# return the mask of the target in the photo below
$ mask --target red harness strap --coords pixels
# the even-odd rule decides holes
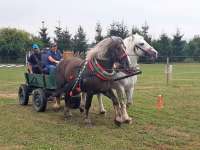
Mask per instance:
[[[122,59],[123,59],[127,57],[127,54],[125,53],[119,58]]]
[[[92,64],[91,59],[88,63],[88,67],[91,72],[94,72],[95,70],[93,65]],[[100,79],[104,81],[107,81],[108,79],[102,76],[100,73],[96,72],[95,75]],[[99,69],[103,71],[104,70],[106,70],[99,64],[97,64],[97,67],[99,67]]]

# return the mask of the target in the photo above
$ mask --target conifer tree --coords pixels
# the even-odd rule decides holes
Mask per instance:
[[[39,35],[40,33],[40,38],[44,44],[45,47],[48,47],[50,42],[50,37],[48,37],[47,28],[46,26],[45,28],[44,21],[42,21],[42,28],[40,30]]]
[[[73,42],[73,50],[75,53],[79,53],[79,54],[83,52],[84,53],[85,53],[88,47],[86,38],[86,34],[81,26],[79,26],[77,32],[74,36],[72,40]]]
[[[124,38],[128,37],[129,32],[127,27],[128,26],[124,25],[123,20],[120,24],[120,22],[112,22],[114,23],[110,24],[110,27],[107,32],[107,36],[117,36],[123,38],[121,39],[126,39]]]
[[[149,27],[149,26],[146,21],[142,27],[141,26],[142,30],[141,33],[145,40],[146,41],[150,44],[151,42],[151,35],[150,37],[148,33]]]
[[[176,32],[173,36],[172,43],[172,55],[178,57],[176,56],[180,57],[178,58],[175,60],[179,61],[184,59],[182,58],[181,57],[184,56],[184,50],[186,43],[186,41],[182,40],[182,39],[184,35],[182,34],[181,33],[179,29],[178,28]]]
[[[72,48],[71,34],[69,32],[67,28],[67,26],[65,30],[62,30],[61,26],[60,28],[60,24],[57,28],[56,26],[56,30],[54,31],[56,36],[55,39],[54,39],[58,46],[58,47],[61,51],[66,50],[71,50]]]

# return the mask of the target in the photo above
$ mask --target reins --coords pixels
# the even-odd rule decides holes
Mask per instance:
[[[140,74],[142,74],[142,71],[140,70],[136,70],[136,71],[130,74],[117,78],[113,79],[113,81],[118,81],[126,78]]]
[[[78,77],[75,79],[75,82],[72,88],[70,94],[71,97],[73,93],[72,93],[74,89],[75,89],[80,80],[81,79],[82,75],[88,63],[88,61],[85,61],[84,65],[83,66],[82,69],[79,71]],[[78,90],[80,90],[79,88]],[[79,87],[80,88],[80,87]]]

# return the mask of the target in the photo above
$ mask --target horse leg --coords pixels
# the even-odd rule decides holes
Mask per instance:
[[[119,102],[117,99],[117,98],[111,88],[109,91],[108,89],[108,91],[103,93],[103,94],[112,100],[115,112],[115,120],[114,120],[116,125],[120,126],[121,124],[122,122],[123,124],[122,115],[122,114]]]
[[[65,98],[64,114],[64,116],[65,120],[66,120],[72,116],[70,109],[70,104],[69,97],[66,93],[64,98]]]
[[[122,114],[122,118],[123,122],[128,123],[132,123],[132,118],[130,117],[129,116],[127,112],[126,106],[125,95],[124,88],[122,87],[118,87],[120,88],[116,89],[118,97],[120,100]]]
[[[55,104],[54,102],[53,108],[55,111],[59,111],[60,107],[61,109],[60,102],[60,96],[57,96],[55,99]]]
[[[132,87],[130,88],[126,88],[125,91],[127,98],[127,104],[126,102],[127,107],[128,107],[133,104],[133,94],[134,88]]]
[[[89,117],[89,109],[90,109],[93,96],[93,94],[89,93],[87,93],[86,97],[85,110],[85,123],[90,126],[91,126],[91,121]]]
[[[57,111],[59,110],[61,106],[60,105],[60,95],[63,93],[67,93],[69,92],[66,92],[70,90],[72,86],[74,81],[64,84],[62,87],[56,89],[56,90],[53,94],[53,95],[51,96],[56,97],[55,100],[55,104],[53,106],[54,110]]]
[[[79,108],[81,113],[84,112],[85,105],[86,101],[86,95],[88,95],[84,92],[81,93],[81,98],[80,107]]]
[[[99,106],[100,111],[99,109],[100,113],[101,114],[105,114],[106,112],[106,111],[103,104],[102,98],[102,94],[97,94],[97,95]]]

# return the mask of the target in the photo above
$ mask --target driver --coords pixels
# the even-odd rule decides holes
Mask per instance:
[[[62,55],[60,51],[58,50],[57,45],[56,43],[52,43],[50,46],[50,49],[47,54],[48,56],[48,60],[47,64],[48,72],[50,73],[55,72],[56,66],[60,61],[62,57]]]
[[[32,53],[28,59],[28,70],[30,73],[34,73],[38,74],[42,73],[41,58],[39,46],[37,44],[33,44],[32,47]]]

